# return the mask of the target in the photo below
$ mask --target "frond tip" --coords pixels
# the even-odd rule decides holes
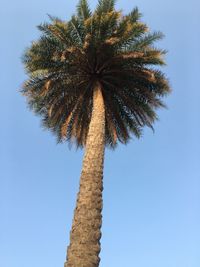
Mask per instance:
[[[78,5],[77,6],[77,15],[79,19],[84,20],[88,19],[92,14],[92,13],[89,7],[87,0],[80,0]]]
[[[102,15],[104,13],[108,13],[114,10],[114,8],[116,0],[99,0],[98,3],[98,5],[95,12],[98,15]]]
[[[166,51],[155,47],[155,43],[163,38],[163,34],[159,32],[150,32],[148,26],[140,21],[141,15],[138,8],[134,8],[128,15],[123,15],[121,11],[115,10],[115,0],[99,0],[97,7],[92,13],[86,0],[80,0],[77,6],[77,13],[68,21],[63,21],[56,17],[49,16],[50,22],[37,26],[41,33],[41,37],[24,52],[23,60],[28,76],[27,80],[23,86],[22,92],[27,98],[29,106],[34,112],[42,117],[43,124],[55,134],[60,142],[76,140],[77,146],[83,147],[86,142],[93,106],[93,96],[94,84],[98,81],[101,85],[105,108],[105,139],[106,145],[113,148],[117,145],[118,141],[126,144],[133,134],[137,139],[142,135],[142,131],[145,126],[152,128],[154,123],[157,118],[156,109],[165,106],[162,100],[170,91],[169,82],[159,67],[165,65],[164,55]]]

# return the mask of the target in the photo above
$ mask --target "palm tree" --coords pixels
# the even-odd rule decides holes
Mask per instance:
[[[23,58],[28,77],[23,86],[22,92],[27,97],[29,106],[42,117],[43,124],[57,136],[59,142],[67,141],[76,143],[77,147],[85,147],[85,153],[80,181],[80,185],[70,238],[65,267],[99,267],[99,261],[102,215],[103,166],[105,145],[114,149],[119,142],[126,144],[132,135],[140,137],[144,126],[151,127],[157,118],[156,109],[165,106],[160,99],[170,92],[169,84],[163,73],[157,67],[165,64],[163,56],[166,52],[154,47],[153,43],[164,36],[159,32],[149,32],[147,25],[140,21],[141,15],[136,7],[129,15],[122,15],[121,11],[115,11],[115,0],[100,0],[94,12],[90,11],[87,0],[80,0],[77,9],[77,13],[67,22],[50,16],[50,22],[42,24],[37,28],[42,32],[40,38],[27,49]]]

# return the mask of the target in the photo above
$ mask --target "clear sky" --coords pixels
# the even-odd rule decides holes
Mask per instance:
[[[146,128],[143,137],[139,141],[134,139],[126,146],[120,145],[114,152],[106,150],[104,178],[104,200],[102,238],[101,267],[200,267],[200,103],[200,56],[199,52],[200,34],[199,20],[200,14],[200,2],[196,0],[170,0],[166,1],[154,0],[118,0],[117,7],[127,12],[137,5],[143,14],[143,20],[154,30],[161,30],[167,37],[158,45],[168,50],[167,61],[168,66],[164,68],[173,88],[173,92],[166,100],[169,109],[159,111],[160,121],[155,124],[155,133]],[[40,119],[28,110],[24,99],[19,92],[20,86],[26,77],[20,59],[25,47],[39,35],[36,26],[47,19],[47,13],[66,19],[74,12],[77,1],[57,0],[12,1],[1,0],[0,19],[1,40],[0,45],[0,93],[0,233],[0,267],[56,267],[64,265],[66,247],[69,242],[69,234],[78,186],[83,152],[75,149],[69,149],[68,145],[56,145],[55,137],[40,127]],[[94,7],[97,1],[90,0],[91,6]]]

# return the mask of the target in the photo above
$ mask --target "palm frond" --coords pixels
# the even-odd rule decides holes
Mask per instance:
[[[159,32],[152,32],[154,33],[149,33],[144,36],[141,37],[135,40],[132,45],[128,48],[131,51],[135,51],[140,50],[147,49],[154,44],[154,42],[158,41],[163,39],[164,36],[163,33]]]
[[[140,19],[142,15],[139,11],[137,7],[135,7],[126,17],[131,23],[135,23]]]
[[[90,17],[91,17],[92,13],[89,7],[87,0],[80,0],[78,5],[77,6],[77,15],[79,19],[79,20],[84,21]]]
[[[115,4],[116,0],[99,0],[98,3],[98,5],[95,11],[96,14],[100,16],[101,15],[104,13],[108,13],[114,11]]]

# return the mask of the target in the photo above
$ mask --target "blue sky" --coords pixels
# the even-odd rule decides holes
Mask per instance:
[[[200,166],[199,162],[200,146],[200,107],[199,102],[200,96],[199,83],[200,58],[199,51],[200,36],[199,17],[200,3],[196,0],[187,1],[131,0],[118,0],[117,7],[127,12],[137,5],[143,14],[143,20],[154,30],[161,30],[167,37],[158,45],[168,50],[167,61],[168,66],[164,68],[174,92],[166,99],[168,110],[159,110],[159,120],[155,125],[155,134],[145,128],[143,138],[139,140],[134,139],[126,146],[119,145],[118,150],[112,151],[106,150],[104,178],[104,197],[102,250],[100,267],[133,267],[200,267]],[[69,241],[69,235],[78,187],[83,151],[71,149],[66,145],[56,145],[56,140],[51,134],[40,127],[40,119],[28,110],[24,99],[19,92],[20,86],[26,77],[20,59],[24,49],[39,35],[36,26],[47,19],[47,13],[66,19],[74,12],[77,1],[54,1],[40,0],[30,1],[20,0],[11,2],[3,0],[1,4],[0,17],[0,30],[1,34],[0,51],[1,62],[0,69],[1,90],[0,107],[0,163],[0,267],[54,267],[63,266],[66,248]],[[92,7],[96,5],[96,1],[90,1]]]

